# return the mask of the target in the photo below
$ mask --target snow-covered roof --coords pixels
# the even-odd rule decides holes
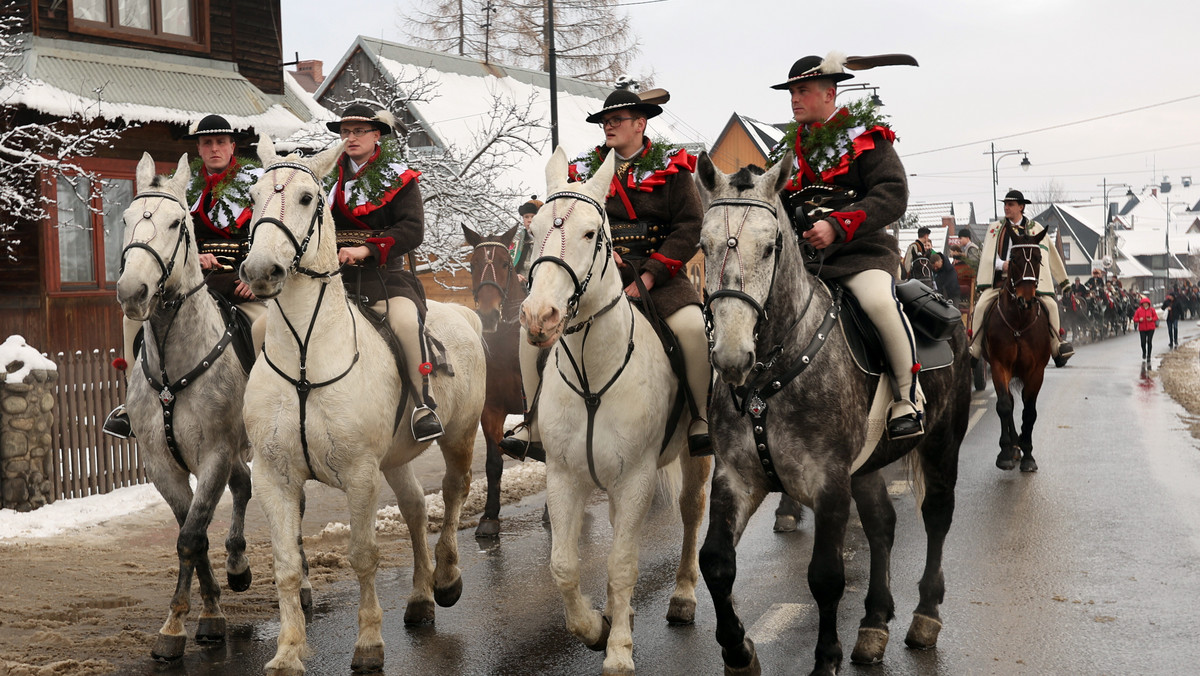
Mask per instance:
[[[778,126],[734,113],[749,133],[750,138],[764,157],[769,156],[770,152],[783,138],[785,132]]]
[[[946,227],[930,227],[930,240],[934,250],[940,253],[945,253],[948,248],[947,244],[950,233],[950,229]],[[918,228],[904,228],[899,230],[897,238],[900,253],[903,255],[911,244],[918,238]]]
[[[409,110],[421,123],[434,142],[442,146],[473,147],[488,121],[494,95],[520,106],[531,103],[531,117],[542,122],[546,129],[545,139],[535,150],[514,159],[514,168],[504,176],[509,187],[544,185],[544,168],[553,150],[549,142],[550,103],[548,75],[544,72],[486,63],[474,59],[425,50],[360,35],[354,45],[330,72],[340,74],[359,47],[376,64],[381,72],[397,81],[405,82],[425,70],[426,77],[436,82],[436,94],[432,101],[409,103]],[[558,97],[559,143],[571,158],[603,142],[603,134],[596,125],[585,121],[587,116],[603,108],[603,103],[611,88],[560,75],[557,79]],[[651,139],[662,138],[673,144],[684,145],[693,139],[683,131],[687,125],[669,112],[669,103],[664,114],[649,121],[647,134]],[[337,74],[326,79],[315,95],[319,100],[338,78]]]
[[[908,204],[906,215],[915,215],[917,219],[917,227],[945,228],[943,218],[953,218],[956,226],[967,224],[969,217],[969,209],[965,219],[961,220],[955,213],[956,203],[948,202],[917,202]]]
[[[278,138],[291,135],[304,124],[307,105],[300,106],[301,96],[293,90],[281,97],[268,96],[239,73],[233,63],[182,55],[21,35],[24,50],[19,62],[10,66],[32,79],[24,87],[0,87],[0,100],[9,106],[21,106],[59,117],[81,116],[86,120],[102,119],[142,122],[163,122],[187,125],[214,111],[224,116],[236,129],[252,129]],[[290,110],[284,103],[292,103],[299,111]]]

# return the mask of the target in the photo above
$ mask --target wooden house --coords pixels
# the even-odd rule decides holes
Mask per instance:
[[[123,239],[122,213],[133,197],[135,167],[144,150],[153,154],[163,172],[171,170],[182,153],[196,154],[196,142],[181,139],[189,125],[209,113],[223,114],[237,129],[284,138],[300,130],[315,115],[312,99],[283,71],[279,0],[26,0],[5,5],[0,12],[18,18],[22,55],[13,66],[31,78],[31,85],[0,97],[0,110],[18,123],[46,123],[71,117],[86,125],[104,125],[123,131],[116,143],[76,162],[103,181],[102,197],[92,198],[87,186],[80,189],[47,173],[34,188],[48,200],[47,217],[38,222],[10,221],[8,235],[15,257],[0,267],[0,335],[22,334],[29,344],[48,352],[120,348],[120,312],[114,296]]]

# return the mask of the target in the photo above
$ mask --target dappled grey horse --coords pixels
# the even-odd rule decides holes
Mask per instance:
[[[964,332],[960,325],[952,336],[953,364],[922,375],[927,418],[925,435],[890,443],[885,439],[866,449],[868,413],[878,380],[858,370],[835,320],[841,308],[840,295],[805,271],[803,255],[778,197],[794,160],[790,153],[765,174],[744,169],[731,176],[718,172],[706,154],[700,155],[698,178],[709,204],[702,230],[713,345],[713,365],[724,384],[716,385],[710,415],[716,459],[708,532],[700,554],[700,566],[717,611],[717,632],[727,674],[760,674],[758,658],[732,603],[737,544],[748,520],[769,492],[782,491],[814,510],[814,547],[807,580],[820,612],[814,674],[836,674],[843,657],[837,633],[837,611],[845,586],[843,547],[852,496],[856,504],[871,550],[870,581],[853,661],[867,663],[882,661],[894,608],[889,579],[895,514],[879,469],[904,457],[915,477],[927,535],[927,561],[919,586],[921,596],[905,643],[914,648],[934,647],[941,627],[938,609],[943,597],[942,547],[952,519],[959,447],[967,427],[971,391]]]

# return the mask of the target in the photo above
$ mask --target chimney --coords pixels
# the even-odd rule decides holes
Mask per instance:
[[[1172,186],[1169,180],[1169,176],[1164,175],[1162,181],[1160,185],[1161,193],[1165,194],[1170,192]]]
[[[1192,185],[1192,181],[1190,176],[1182,176],[1181,181],[1182,187],[1188,188]]]
[[[323,74],[323,62],[320,60],[303,60],[296,63],[297,70],[292,73],[297,81],[303,88],[311,93],[316,91],[325,78]]]

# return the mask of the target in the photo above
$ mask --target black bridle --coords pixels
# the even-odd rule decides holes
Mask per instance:
[[[155,296],[162,302],[172,302],[163,300],[166,296],[166,284],[174,269],[182,246],[184,256],[186,256],[191,246],[191,236],[185,220],[189,211],[186,205],[175,195],[164,192],[142,192],[135,197],[135,201],[141,199],[158,198],[172,201],[179,205],[185,215],[174,223],[179,232],[169,260],[165,261],[159,253],[146,242],[132,242],[123,248],[121,255],[120,274],[124,274],[128,253],[136,248],[149,252],[160,269],[161,274],[156,284]],[[158,208],[152,211],[148,210],[143,211],[141,220],[151,221]],[[173,302],[180,302],[204,286],[202,285],[184,294]]]
[[[727,247],[722,258],[718,279],[723,279],[725,270],[729,264],[731,252],[739,270],[737,279],[740,289],[720,288],[708,295],[703,307],[707,330],[711,333],[713,317],[711,304],[716,300],[722,298],[733,298],[748,304],[755,312],[757,316],[754,335],[757,340],[760,326],[769,319],[764,305],[744,291],[745,265],[739,247],[739,240],[751,208],[759,208],[767,210],[774,218],[778,219],[776,206],[766,201],[748,198],[720,198],[712,201],[709,206],[709,210],[719,206],[725,207],[725,224],[727,240]],[[782,242],[782,231],[777,229],[773,257],[771,281],[768,287],[768,293],[773,286],[778,267]],[[747,207],[736,230],[730,229],[729,210],[731,206]]]
[[[319,272],[301,265],[301,261],[306,254],[309,243],[316,233],[319,247],[325,208],[325,197],[320,189],[321,181],[312,170],[303,164],[292,162],[280,162],[265,169],[263,175],[276,170],[290,168],[293,172],[284,183],[274,183],[272,197],[278,195],[280,199],[279,218],[263,216],[256,220],[252,226],[250,234],[250,247],[252,248],[259,225],[264,223],[273,225],[283,232],[294,251],[294,256],[289,266],[289,272],[300,273],[315,279],[328,279],[339,274],[341,268],[326,272]],[[303,241],[299,241],[282,220],[285,214],[286,203],[281,195],[300,170],[309,175],[317,185],[317,203]],[[268,196],[267,205],[271,201]]]
[[[559,217],[557,213],[557,205],[552,205],[552,224],[541,244],[539,252],[540,256],[531,264],[529,272],[529,284],[532,288],[535,270],[541,263],[550,263],[558,266],[567,272],[573,283],[574,291],[567,301],[568,312],[565,321],[573,320],[578,312],[578,305],[593,275],[596,262],[601,250],[605,251],[604,266],[600,273],[601,278],[606,273],[612,257],[612,243],[606,234],[606,230],[603,226],[607,221],[607,215],[603,207],[598,201],[580,193],[561,191],[550,195],[544,201],[549,204],[562,199],[574,200],[563,216]],[[584,279],[580,281],[574,270],[565,262],[566,248],[566,239],[565,224],[579,202],[587,203],[597,210],[602,220],[602,226],[597,229],[596,242],[591,261]],[[545,250],[550,238],[553,233],[559,234],[561,243],[559,256],[545,255]],[[588,323],[605,310],[587,320]]]
[[[480,272],[480,279],[473,289],[473,298],[477,304],[479,296],[482,289],[488,286],[495,287],[501,296],[501,306],[507,301],[514,273],[507,245],[500,242],[484,241],[474,246],[472,253],[472,258],[475,253],[482,252],[483,256],[483,266]],[[503,265],[508,271],[504,286],[499,283],[496,267],[495,253],[497,249],[502,249],[504,254],[501,258]]]

